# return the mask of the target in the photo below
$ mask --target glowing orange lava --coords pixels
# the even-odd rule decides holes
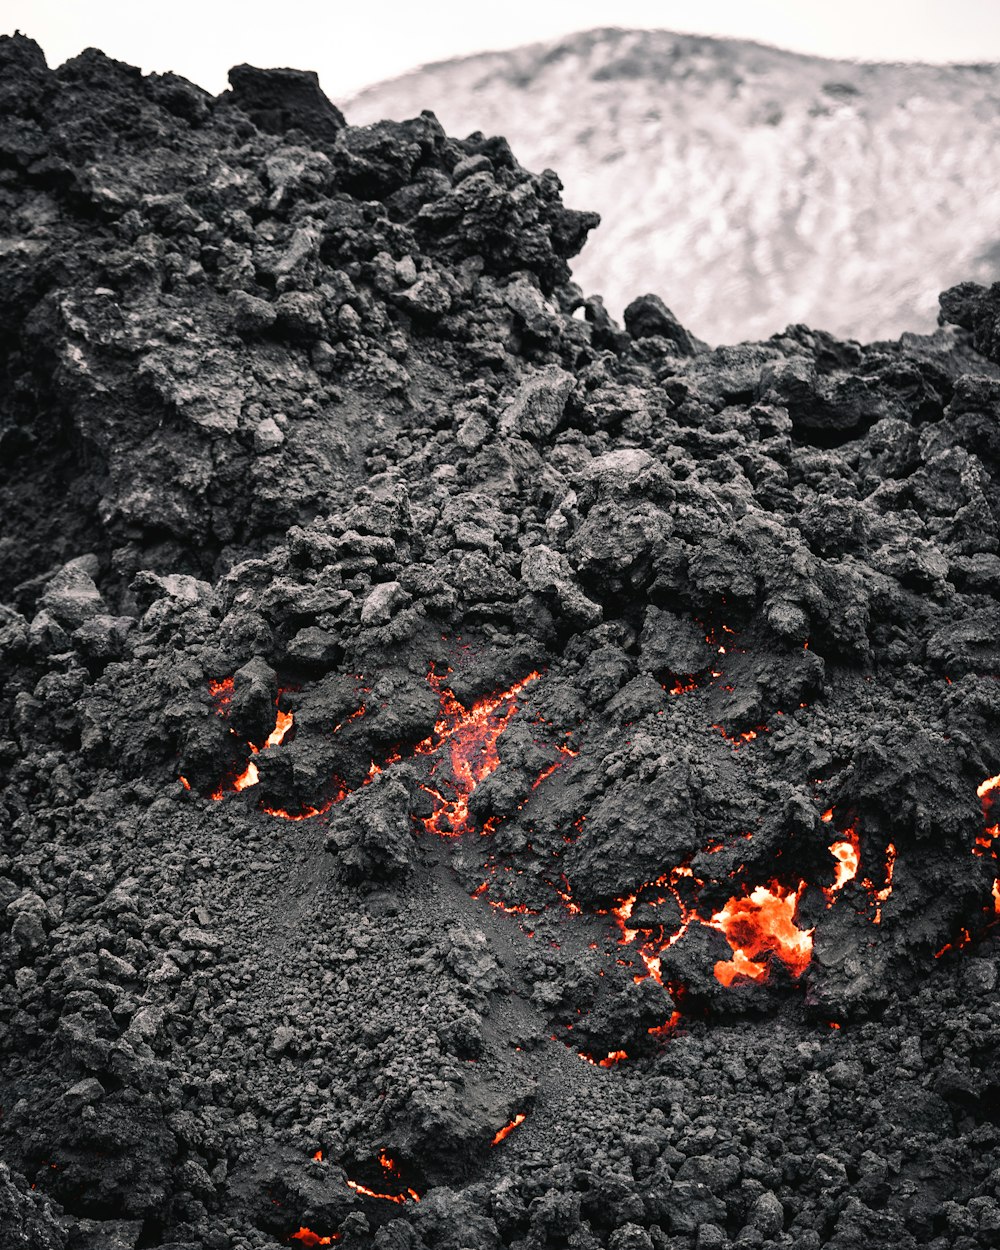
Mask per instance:
[[[297,1232],[291,1234],[289,1241],[297,1241],[308,1247],[332,1245],[341,1239],[341,1233],[322,1236],[302,1225]]]
[[[983,856],[988,849],[996,859],[996,853],[993,849],[993,842],[1000,837],[1000,822],[989,823],[992,806],[996,796],[1000,791],[1000,773],[983,781],[977,788],[977,796],[982,800],[983,816],[986,827],[983,834],[976,838],[976,849],[974,853]]]
[[[447,783],[453,797],[447,798],[437,788],[423,787],[438,803],[437,810],[422,822],[428,832],[448,837],[458,836],[469,829],[469,798],[479,783],[499,767],[497,743],[517,710],[516,696],[528,685],[539,678],[540,672],[533,672],[506,690],[475,702],[470,709],[465,708],[445,684],[445,677],[430,671],[427,681],[439,693],[440,713],[432,734],[414,748],[414,754],[435,754],[447,742],[451,775]],[[437,760],[431,770],[431,777],[435,776],[441,764]]]
[[[499,767],[498,741],[518,709],[516,699],[522,690],[541,675],[535,671],[505,690],[474,702],[471,708],[465,708],[446,684],[446,675],[434,673],[433,665],[426,679],[439,695],[440,711],[432,733],[414,747],[411,754],[436,756],[447,745],[448,773],[435,785],[420,786],[435,799],[436,810],[422,821],[427,831],[452,838],[470,829],[469,799],[476,786]],[[261,806],[265,814],[295,822],[322,815],[353,791],[340,780],[335,794],[318,805],[310,805],[295,813],[278,806]],[[294,723],[294,714],[277,708],[275,726],[261,747],[247,743],[251,755],[282,744]],[[228,790],[241,791],[260,783],[260,771],[252,758],[232,783],[222,782],[209,797],[222,800]],[[208,683],[218,714],[227,716],[235,679],[231,678]],[[542,770],[530,788],[534,790],[578,752],[564,743],[555,747],[560,757]],[[367,785],[389,767],[404,758],[395,750],[380,764],[372,761],[362,785]],[[346,718],[348,722],[366,714],[364,703]],[[440,756],[432,764],[431,777],[439,773],[444,762]],[[495,821],[487,821],[483,833],[493,832]],[[340,723],[333,728],[335,733],[343,727]]]
[[[736,750],[741,746],[756,739],[762,734],[766,734],[771,732],[769,727],[762,724],[757,726],[753,729],[731,734],[720,724],[712,724],[710,728],[717,730],[726,741]]]
[[[319,807],[308,806],[300,812],[293,813],[282,808],[263,806],[261,809],[265,814],[292,822],[298,822],[310,819],[324,814],[345,796],[345,792],[341,792],[335,797],[327,801]]]
[[[220,715],[227,715],[234,688],[234,677],[228,677],[219,681],[209,679],[208,686],[209,693],[216,705],[215,711]]]
[[[666,1037],[672,1034],[682,1018],[682,1013],[678,1010],[674,1010],[671,1015],[662,1025],[649,1027],[646,1032],[653,1037]]]
[[[833,885],[823,890],[828,902],[828,906],[832,906],[836,895],[848,882],[856,877],[860,863],[860,841],[855,823],[844,830],[841,838],[830,845],[829,850],[837,862],[835,879]],[[832,818],[832,808],[822,816],[825,822]]]
[[[392,1194],[380,1193],[355,1181],[349,1179],[345,1182],[350,1189],[362,1196],[388,1201],[397,1204],[404,1204],[411,1200],[418,1203],[421,1199],[414,1189],[408,1188],[404,1193]]]
[[[861,884],[868,890],[875,903],[875,912],[872,923],[881,924],[882,906],[892,894],[892,886],[896,855],[896,849],[894,843],[889,843],[886,848],[885,886],[877,890],[867,877]]]
[[[277,707],[275,726],[266,739],[262,749],[250,742],[246,744],[252,755],[258,754],[260,750],[281,744],[294,722],[293,712],[286,712]],[[216,705],[215,710],[218,715],[228,718],[235,678],[229,677],[220,681],[210,680],[208,684],[209,693]],[[251,758],[243,771],[232,781],[232,791],[240,792],[259,783],[259,770]],[[225,797],[226,786],[224,781],[210,795],[211,800],[220,801]],[[186,778],[179,778],[187,789],[191,788]],[[279,689],[276,704],[284,691]]]
[[[349,1179],[345,1182],[349,1188],[360,1195],[390,1202],[400,1205],[404,1204],[411,1200],[417,1204],[420,1200],[420,1195],[412,1188],[407,1187],[403,1192],[395,1193],[382,1193],[375,1190],[358,1182]],[[381,1150],[378,1155],[378,1161],[384,1173],[389,1177],[398,1179],[400,1175],[398,1166],[385,1150]]]
[[[1000,790],[1000,773],[984,780],[977,788],[977,796],[981,799],[986,800],[987,796],[991,796],[993,791]]]
[[[293,724],[294,717],[292,712],[285,712],[278,708],[275,726],[265,741],[264,748],[270,748],[281,744]]]
[[[592,1056],[582,1051],[577,1052],[578,1056],[590,1065],[605,1068],[610,1068],[628,1058],[626,1050],[616,1050],[608,1053],[607,1056],[601,1059],[596,1059]]]
[[[715,977],[725,986],[730,986],[738,975],[757,981],[765,980],[769,966],[760,958],[773,952],[796,977],[803,973],[811,960],[813,930],[800,930],[795,923],[797,907],[806,884],[803,880],[796,890],[786,890],[775,882],[768,886],[757,886],[747,897],[730,899],[723,909],[711,916],[711,925],[723,932],[735,952],[732,960],[717,962],[714,969]]]
[[[517,1113],[512,1121],[499,1130],[492,1139],[491,1145],[495,1146],[499,1144],[526,1120],[526,1113]]]

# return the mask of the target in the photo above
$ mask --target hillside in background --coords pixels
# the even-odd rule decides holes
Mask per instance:
[[[587,293],[601,292],[615,316],[638,293],[654,290],[699,335],[713,343],[768,335],[795,321],[867,341],[934,325],[938,290],[962,279],[990,282],[1000,275],[1000,151],[995,138],[1000,105],[1000,66],[908,66],[830,61],[743,42],[652,31],[590,31],[555,42],[432,64],[342,102],[351,124],[409,117],[431,108],[450,133],[504,134],[527,169],[555,168],[564,184],[567,203],[601,212],[603,221],[574,265],[574,276]]]

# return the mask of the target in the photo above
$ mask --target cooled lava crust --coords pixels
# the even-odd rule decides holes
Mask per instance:
[[[997,993],[1000,671],[1000,288],[947,291],[938,333],[863,346],[796,325],[766,342],[711,349],[688,334],[656,296],[639,296],[619,327],[572,283],[568,264],[597,220],[562,206],[556,175],[526,173],[501,138],[448,139],[432,115],[352,129],[305,72],[237,67],[222,97],[87,52],[51,72],[35,43],[0,39],[0,504],[0,762],[0,1245],[3,1250],[241,1250],[341,1244],[346,1250],[722,1250],[726,1247],[991,1247],[1000,1236],[1000,1010]]]

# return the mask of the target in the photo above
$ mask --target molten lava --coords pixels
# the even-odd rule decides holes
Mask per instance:
[[[796,977],[803,973],[811,960],[813,931],[799,929],[795,923],[796,909],[807,884],[802,881],[796,891],[786,890],[775,882],[768,886],[757,886],[747,897],[730,899],[723,909],[711,916],[711,924],[725,935],[734,951],[732,960],[717,962],[714,970],[716,978],[725,986],[730,986],[738,975],[757,981],[765,980],[769,967],[760,957],[774,953]]]
[[[1000,774],[985,779],[977,787],[977,795],[982,801],[983,817],[986,827],[983,834],[976,837],[972,850],[975,855],[982,857],[988,855],[994,859],[998,857],[993,845],[994,840],[1000,837],[1000,822],[990,825],[991,809],[996,796],[1000,791]],[[948,943],[935,953],[935,958],[939,959],[947,952],[964,948],[974,940],[970,929],[963,928],[955,942]],[[992,885],[990,898],[993,914],[1000,916],[1000,878],[995,878]],[[1000,921],[994,920],[985,925],[985,930],[993,929]]]
[[[1000,792],[1000,773],[983,781],[977,788],[977,795],[982,801],[984,823],[986,827],[983,834],[976,839],[977,847],[982,848],[974,852],[981,855],[987,850],[993,851],[993,841],[1000,837],[1000,821],[990,824],[991,808],[996,797]]]
[[[280,745],[293,724],[294,717],[292,712],[285,712],[278,708],[275,726],[265,741],[264,749]]]
[[[283,711],[278,704],[284,691],[279,689],[275,702],[277,710],[275,726],[266,739],[262,749],[248,741],[247,746],[252,755],[258,754],[260,750],[281,744],[292,727],[294,719],[293,713]],[[210,680],[208,684],[209,693],[215,704],[215,714],[228,718],[235,678],[229,677],[220,681]],[[240,792],[259,783],[259,771],[252,759],[247,762],[245,769],[232,781],[232,791]],[[226,787],[224,781],[211,793],[210,798],[218,802],[225,797]],[[190,790],[190,784],[181,776],[182,783]]]
[[[875,904],[875,912],[872,923],[881,924],[882,906],[892,894],[892,885],[896,855],[896,849],[894,843],[889,843],[886,848],[885,886],[877,889],[867,877],[861,884],[867,889]]]
[[[682,1013],[678,1010],[674,1010],[669,1017],[662,1025],[652,1026],[647,1029],[647,1033],[651,1036],[658,1037],[668,1037],[673,1033],[682,1018]]]
[[[984,807],[989,795],[991,800],[993,791],[1000,791],[1000,773],[984,780],[977,788],[977,796],[984,801]]]
[[[454,838],[470,828],[468,801],[476,786],[499,766],[497,742],[517,710],[516,696],[541,674],[533,672],[510,688],[475,702],[470,709],[463,706],[432,667],[426,679],[439,695],[440,711],[432,733],[413,748],[412,754],[435,756],[447,745],[450,774],[436,786],[420,786],[435,799],[436,811],[422,821],[427,831]],[[353,791],[338,779],[336,792],[318,805],[310,805],[295,813],[280,807],[261,806],[265,814],[295,822],[323,815]],[[278,708],[275,725],[261,749],[248,742],[251,754],[282,744],[294,722],[294,715]],[[533,790],[577,752],[564,744],[556,748],[561,758],[545,768],[532,785]],[[259,783],[259,770],[252,758],[231,787],[239,791]],[[392,752],[381,765],[372,760],[362,786],[367,785],[387,768],[404,758],[399,752]],[[209,686],[228,700],[232,679]],[[221,784],[210,797],[222,800],[226,787]],[[366,707],[362,704],[347,720],[365,715]],[[432,778],[440,770],[442,761],[439,757],[431,767]]]
[[[496,1146],[506,1139],[510,1134],[526,1120],[526,1113],[517,1113],[513,1119],[496,1133],[491,1142],[491,1146]]]
[[[856,825],[850,825],[843,833],[841,839],[833,842],[829,848],[837,863],[834,884],[823,891],[828,901],[828,906],[832,906],[836,894],[851,880],[856,878],[860,863],[860,842]],[[832,818],[832,809],[823,816],[824,821]]]
[[[628,1058],[626,1050],[616,1050],[609,1052],[603,1059],[596,1059],[585,1052],[577,1052],[578,1056],[590,1065],[605,1068],[610,1068]]]
[[[298,1242],[307,1247],[331,1245],[342,1239],[340,1233],[322,1236],[302,1225],[299,1230],[291,1235],[289,1241]]]

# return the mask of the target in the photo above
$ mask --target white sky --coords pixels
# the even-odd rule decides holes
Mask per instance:
[[[326,93],[334,99],[428,61],[546,39],[597,26],[636,26],[749,38],[800,51],[873,60],[1000,61],[1000,0],[614,0],[354,0],[166,0],[0,0],[0,34],[19,29],[39,42],[53,67],[90,45],[148,71],[174,71],[216,93],[225,88],[228,67],[244,61],[261,66],[288,66],[318,70]]]

